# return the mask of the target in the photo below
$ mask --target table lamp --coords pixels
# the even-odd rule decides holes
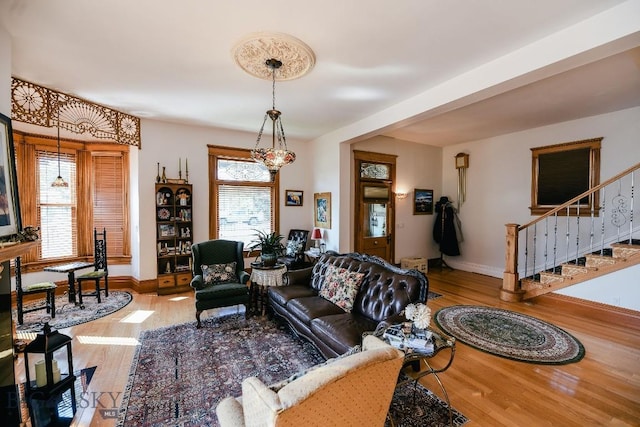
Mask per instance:
[[[319,246],[319,241],[322,240],[322,233],[320,229],[318,228],[314,228],[311,237],[312,240],[315,240],[315,248],[318,248],[319,250],[320,244]]]

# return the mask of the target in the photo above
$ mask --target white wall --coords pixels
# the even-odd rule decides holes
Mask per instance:
[[[0,58],[2,59],[0,62],[0,112],[9,117],[11,116],[11,57],[12,55],[11,40],[10,36],[4,27],[0,25]]]
[[[435,198],[441,191],[442,168],[441,159],[441,148],[379,136],[350,145],[352,150],[361,150],[386,154],[397,155],[396,166],[396,188],[398,192],[404,191],[409,194],[405,200],[396,200],[394,234],[395,232],[395,258],[394,262],[399,263],[402,257],[416,257],[435,258],[439,257],[437,246],[433,240],[432,233],[435,215],[413,215],[413,192],[415,188],[424,189],[433,189]],[[351,161],[351,170],[355,167]],[[351,236],[352,243],[351,248],[355,247]],[[355,176],[353,171],[350,176]]]
[[[496,277],[502,277],[505,260],[505,224],[510,223],[524,224],[534,219],[529,212],[531,188],[531,153],[530,148],[603,136],[601,155],[601,182],[640,161],[640,146],[638,139],[640,132],[640,107],[572,121],[483,140],[474,141],[444,148],[442,153],[443,175],[443,192],[455,200],[457,184],[457,174],[452,160],[459,151],[470,154],[470,166],[468,170],[467,201],[463,204],[459,213],[462,224],[465,240],[461,245],[461,256],[447,258],[447,262],[454,268],[481,273]],[[636,310],[640,310],[640,287],[628,282],[623,300],[635,299],[637,305]],[[570,289],[581,294],[580,289],[592,285],[576,285]],[[585,290],[583,298],[594,299],[593,294]],[[636,206],[635,217],[640,217],[640,206]],[[615,279],[606,276],[603,280],[617,283]],[[603,303],[612,304],[608,295]]]

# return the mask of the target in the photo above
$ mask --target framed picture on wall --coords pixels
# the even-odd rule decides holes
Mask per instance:
[[[318,228],[331,229],[331,192],[327,192],[323,193],[314,193],[314,226]]]
[[[425,189],[414,189],[414,215],[418,215],[433,214],[433,190]]]
[[[302,206],[303,204],[303,191],[297,190],[285,190],[285,205],[288,206]]]
[[[0,237],[8,236],[16,234],[21,228],[21,222],[17,189],[17,181],[11,119],[0,113]]]

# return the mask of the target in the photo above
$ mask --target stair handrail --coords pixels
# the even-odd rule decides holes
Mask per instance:
[[[590,189],[549,211],[532,221],[524,225],[518,226],[518,231],[523,230],[543,220],[572,205],[576,202],[584,198],[589,196],[603,188],[620,179],[630,173],[640,168],[640,162],[622,172]]]
[[[558,206],[554,208],[532,221],[524,225],[520,225],[512,223],[506,225],[505,270],[503,276],[503,284],[500,295],[500,298],[505,301],[520,301],[524,292],[520,286],[518,267],[518,240],[520,232],[572,205],[585,197],[590,196],[596,192],[640,168],[640,163],[637,163],[607,180]]]

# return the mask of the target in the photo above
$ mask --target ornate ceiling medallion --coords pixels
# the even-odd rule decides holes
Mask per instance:
[[[234,46],[232,50],[232,55],[236,63],[246,72],[252,76],[267,80],[272,80],[272,71],[265,65],[266,61],[273,58],[282,62],[282,66],[280,67],[276,76],[277,81],[293,80],[305,75],[315,66],[315,55],[309,46],[300,40],[290,35],[279,33],[262,33],[250,34]]]

